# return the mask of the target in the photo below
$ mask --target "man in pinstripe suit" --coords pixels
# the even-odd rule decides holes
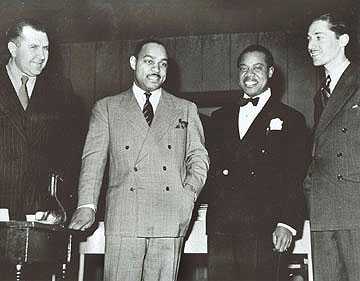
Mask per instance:
[[[305,180],[304,186],[309,208],[314,267],[314,277],[316,281],[356,281],[360,280],[360,153],[360,70],[357,64],[348,59],[345,51],[350,39],[349,30],[344,20],[332,14],[325,14],[313,20],[308,30],[308,50],[314,65],[324,67],[327,82],[315,97],[315,126],[312,154],[312,161]]]
[[[64,183],[59,186],[58,191],[63,204],[68,208],[75,207],[75,201],[69,188],[74,185],[75,178],[69,175],[76,175],[72,171],[75,167],[77,155],[76,150],[80,151],[80,138],[77,138],[79,130],[78,121],[78,109],[73,101],[71,84],[48,70],[44,72],[49,56],[49,42],[47,34],[47,29],[43,24],[31,19],[20,19],[13,24],[7,33],[7,45],[10,57],[6,64],[1,64],[0,77],[0,208],[8,209],[11,220],[25,220],[25,214],[32,214],[47,207],[45,198],[48,192],[49,176],[50,172],[59,172],[64,178]],[[40,271],[38,266],[24,267],[24,275],[27,280],[49,280],[50,274],[42,267]],[[1,273],[1,280],[7,280],[7,269],[12,268],[0,263]]]
[[[162,87],[166,77],[168,62],[167,52],[163,44],[157,41],[149,40],[139,44],[130,60],[130,65],[134,72],[134,82],[131,88],[124,92],[98,101],[94,107],[83,153],[79,189],[79,208],[75,213],[69,227],[75,229],[86,229],[94,222],[95,212],[106,162],[109,160],[109,183],[106,199],[105,230],[106,241],[104,279],[108,281],[176,281],[184,235],[187,231],[195,201],[204,184],[209,164],[207,152],[204,146],[203,130],[195,104],[176,97],[166,92]]]
[[[25,214],[32,214],[44,208],[44,199],[47,192],[50,171],[56,171],[65,176],[65,183],[59,187],[59,191],[64,194],[63,203],[72,203],[71,193],[63,189],[66,184],[72,182],[67,176],[74,166],[71,160],[76,154],[73,149],[81,147],[78,137],[78,109],[75,105],[72,95],[72,88],[69,82],[59,79],[59,75],[44,70],[49,58],[49,42],[46,28],[43,24],[31,19],[20,19],[7,31],[7,45],[10,55],[6,65],[2,65],[0,73],[0,208],[8,208],[11,220],[25,220]]]

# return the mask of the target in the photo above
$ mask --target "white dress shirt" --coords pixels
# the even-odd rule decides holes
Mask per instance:
[[[271,91],[269,87],[268,89],[256,97],[260,97],[257,105],[255,106],[250,102],[246,105],[241,107],[239,111],[238,125],[239,129],[240,139],[244,139],[243,138],[251,125],[266,103],[269,99],[271,95]],[[244,93],[244,98],[250,98],[249,96]]]
[[[332,93],[341,76],[348,66],[349,66],[350,62],[347,58],[342,64],[338,65],[336,65],[336,68],[332,69],[325,69],[325,73],[326,77],[329,75],[330,75],[331,81],[329,86],[330,90],[330,94]]]
[[[20,70],[12,60],[10,60],[8,64],[6,66],[7,73],[12,84],[18,96],[19,90],[22,84],[21,79],[22,76],[27,76],[26,74],[20,71]],[[31,97],[32,95],[36,80],[36,76],[32,77],[28,76],[28,80],[26,84],[28,96]]]
[[[141,110],[143,110],[146,100],[145,91],[139,87],[134,83],[133,82],[132,89],[132,90]],[[159,103],[162,91],[162,89],[160,88],[156,90],[150,92],[151,94],[150,98],[150,102],[153,108],[154,114],[156,110]]]

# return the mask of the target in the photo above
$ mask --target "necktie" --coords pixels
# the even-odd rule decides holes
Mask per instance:
[[[19,99],[24,109],[25,111],[27,107],[29,102],[29,98],[27,89],[26,85],[29,78],[27,76],[23,75],[21,78],[21,85],[19,89],[18,96]]]
[[[329,85],[330,87],[331,78],[328,74],[325,80],[321,85],[320,90],[317,95],[316,95],[314,100],[315,106],[314,116],[315,126],[316,127],[322,113],[327,103],[330,96],[330,90]]]
[[[322,99],[325,106],[327,103],[331,93],[330,91],[330,87],[331,79],[330,75],[327,75],[326,79],[321,88]]]
[[[259,98],[260,97],[252,98],[246,98],[242,97],[240,100],[240,106],[244,106],[248,104],[250,102],[254,105],[252,106],[256,106],[258,104]]]
[[[143,109],[143,113],[146,120],[149,126],[151,126],[152,121],[154,116],[153,108],[149,99],[150,99],[151,93],[149,92],[144,93],[146,96],[146,101]]]

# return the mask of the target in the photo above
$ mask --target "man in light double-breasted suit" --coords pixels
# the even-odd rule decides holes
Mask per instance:
[[[345,53],[345,49],[349,42],[349,30],[343,20],[332,14],[325,14],[313,20],[308,30],[308,49],[314,65],[324,67],[327,82],[315,97],[315,125],[312,155],[312,161],[305,180],[304,186],[309,208],[314,267],[314,280],[319,281],[333,281],[337,280],[360,281],[360,146],[360,70],[358,65],[349,61]]]
[[[80,177],[78,208],[69,227],[76,229],[86,229],[93,223],[104,170],[107,160],[109,160],[109,184],[107,192],[105,222],[106,245],[104,279],[110,281],[122,281],[131,280],[135,281],[160,280],[165,281],[176,280],[183,241],[192,213],[194,203],[204,184],[209,164],[207,151],[204,146],[203,129],[198,115],[196,106],[192,103],[171,95],[161,88],[166,76],[168,61],[166,49],[162,43],[152,40],[141,43],[130,60],[130,65],[134,72],[134,83],[130,89],[117,95],[100,100],[94,107],[82,159],[82,169]]]

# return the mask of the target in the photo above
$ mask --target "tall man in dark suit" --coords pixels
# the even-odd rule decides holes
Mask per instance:
[[[49,43],[46,26],[34,20],[19,20],[7,31],[7,45],[10,57],[6,65],[1,65],[0,78],[0,207],[9,209],[10,219],[17,220],[25,220],[25,215],[34,213],[45,208],[44,199],[47,193],[50,172],[54,171],[64,176],[64,183],[59,186],[59,191],[64,203],[70,206],[73,201],[71,192],[63,188],[75,183],[69,176],[75,164],[72,160],[75,155],[75,147],[79,148],[77,109],[71,96],[72,90],[70,84],[55,75],[43,70],[47,64],[49,55]]]
[[[314,277],[316,281],[333,281],[337,280],[356,281],[360,280],[360,154],[360,69],[354,62],[350,62],[345,53],[345,49],[349,42],[349,30],[345,21],[331,14],[325,14],[313,20],[308,30],[308,51],[315,66],[323,66],[325,72],[323,85],[315,97],[315,125],[311,164],[304,182],[305,192],[309,208],[314,266]]]
[[[304,202],[301,190],[301,185],[305,171],[305,164],[307,135],[304,117],[298,112],[277,100],[276,94],[271,91],[268,83],[274,72],[273,57],[267,49],[258,45],[253,45],[246,48],[240,55],[237,62],[239,73],[239,84],[244,93],[239,99],[238,103],[226,106],[213,113],[213,133],[210,138],[212,169],[210,187],[209,209],[207,217],[209,245],[209,276],[211,281],[240,280],[266,281],[275,280],[279,272],[279,262],[280,256],[277,252],[282,253],[288,249],[294,235],[301,230],[304,218]]]
[[[195,201],[205,182],[209,165],[207,152],[204,146],[204,134],[195,104],[171,95],[162,88],[167,73],[168,61],[167,51],[162,43],[155,40],[147,40],[139,43],[130,59],[130,65],[134,72],[134,84],[126,91],[98,101],[94,107],[83,153],[79,189],[79,208],[75,213],[69,227],[76,229],[87,229],[94,221],[96,208],[106,163],[109,159],[109,184],[106,197],[105,232],[106,243],[104,277],[105,281],[176,281],[184,236],[188,228]]]

